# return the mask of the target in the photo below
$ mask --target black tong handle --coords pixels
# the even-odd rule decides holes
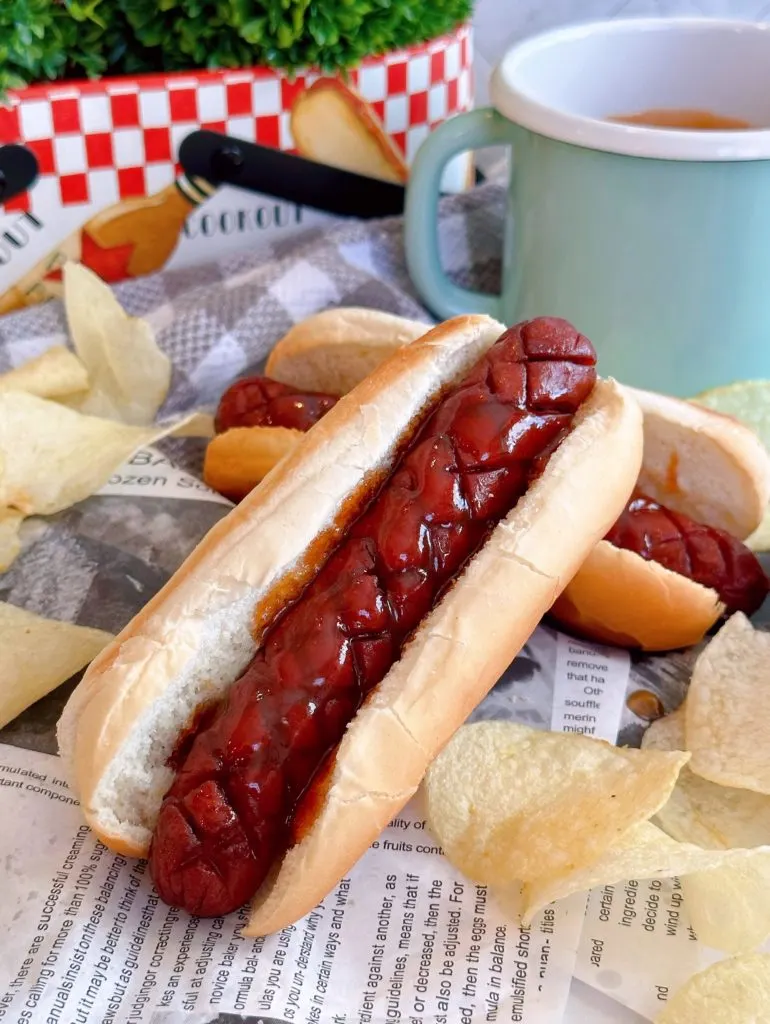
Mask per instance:
[[[367,219],[400,214],[404,209],[405,190],[402,186],[333,167],[274,149],[207,130],[197,130],[184,138],[179,150],[179,161],[188,177],[200,177],[214,184],[227,184],[338,215]]]
[[[31,187],[38,177],[39,167],[36,157],[29,149],[19,144],[7,144],[0,147],[0,203],[5,203]]]

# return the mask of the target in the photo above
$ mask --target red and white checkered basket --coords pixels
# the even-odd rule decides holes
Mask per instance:
[[[20,142],[34,152],[41,173],[33,188],[0,206],[0,239],[4,229],[13,229],[13,217],[29,211],[44,227],[45,240],[30,232],[30,244],[9,254],[0,250],[0,293],[55,244],[98,212],[122,200],[154,194],[179,175],[177,155],[180,142],[195,129],[204,128],[291,152],[294,146],[290,128],[290,110],[298,95],[320,76],[314,73],[303,74],[292,80],[267,68],[163,74],[39,85],[11,94],[10,105],[0,108],[0,143]],[[428,133],[444,120],[472,105],[472,48],[470,27],[461,25],[456,31],[427,43],[364,61],[347,81],[366,100],[409,164]],[[193,238],[183,238],[171,261],[176,267],[212,257],[211,238],[197,252]],[[451,185],[459,189],[466,185],[468,164]],[[227,248],[237,248],[238,238],[228,237]],[[253,236],[243,244],[254,245]]]

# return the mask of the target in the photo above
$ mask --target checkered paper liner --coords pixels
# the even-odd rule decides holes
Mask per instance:
[[[200,127],[290,152],[295,149],[290,129],[290,110],[297,96],[322,75],[312,71],[293,78],[265,68],[138,76],[36,86],[11,94],[10,106],[0,107],[0,142],[21,142],[33,151],[39,163],[40,177],[33,189],[10,200],[0,210],[48,213],[57,206],[95,203],[99,209],[123,199],[151,194],[167,185],[180,172],[176,158],[181,140]],[[409,163],[430,131],[452,115],[470,108],[473,100],[471,27],[463,25],[451,33],[421,45],[367,59],[349,75],[349,83],[370,105]]]

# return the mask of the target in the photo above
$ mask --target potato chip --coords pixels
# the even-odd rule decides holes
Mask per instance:
[[[28,514],[51,514],[70,506],[96,492],[107,480],[112,472],[136,450],[166,435],[179,426],[179,421],[147,427],[132,426],[81,414],[60,404],[20,392],[0,393],[0,506]]]
[[[56,399],[87,391],[89,384],[88,374],[85,367],[77,357],[63,346],[55,346],[9,372],[0,375],[0,392],[11,391],[23,391],[44,398]]]
[[[12,509],[0,509],[0,572],[6,571],[18,555],[20,550],[20,540],[19,536],[21,524],[24,518],[24,514]]]
[[[720,961],[692,977],[669,1001],[655,1019],[655,1024],[770,1024],[770,954],[753,954]]]
[[[449,860],[476,882],[503,884],[569,872],[594,862],[633,825],[650,817],[666,802],[688,754],[618,748],[591,737],[543,732],[510,722],[488,721],[461,728],[429,770],[425,785],[427,817]]]
[[[657,813],[654,821],[668,834],[681,842],[689,842],[705,848],[716,849],[770,845],[770,797],[747,790],[720,786],[694,774],[688,765],[681,770],[675,787],[668,801]],[[685,708],[681,709],[654,722],[645,733],[642,742],[643,749],[672,750],[685,750]]]
[[[770,509],[768,509],[765,514],[763,521],[757,529],[745,542],[748,547],[753,551],[761,553],[770,552]]]
[[[770,450],[770,380],[752,380],[739,382],[716,388],[698,395],[693,401],[721,413],[732,416],[746,425],[758,435],[766,447]],[[768,509],[762,523],[745,543],[754,551],[761,552],[770,551],[770,509]]]
[[[496,886],[488,890],[500,912],[507,918],[516,922],[521,922],[525,906],[524,883],[512,883],[501,886]]]
[[[770,381],[766,380],[741,381],[704,392],[695,397],[692,401],[721,413],[732,416],[742,422],[756,433],[770,451]]]
[[[634,879],[665,878],[750,862],[761,866],[764,871],[770,869],[770,847],[759,847],[755,849],[705,850],[692,844],[680,843],[649,822],[645,821],[635,825],[625,833],[615,845],[610,847],[592,863],[558,873],[545,871],[540,878],[525,884],[523,920],[526,925],[547,904],[579,892]]]
[[[8,723],[25,709],[75,674],[93,659],[112,639],[111,634],[95,629],[83,627],[44,618],[10,604],[0,602],[0,728]]]
[[[695,662],[686,706],[685,727],[687,749],[692,753],[691,768],[697,775],[723,786],[740,788],[770,795],[770,715],[765,713],[770,697],[770,633],[756,630],[742,613],[737,613],[731,617]]]
[[[214,418],[211,414],[202,412],[193,412],[188,419],[173,431],[171,436],[176,437],[188,437],[209,439],[215,437]]]
[[[137,425],[151,424],[168,393],[171,377],[171,363],[156,344],[151,326],[144,320],[126,315],[110,288],[97,275],[80,264],[69,262],[64,266],[65,307],[71,335],[76,352],[88,370],[91,386],[86,396],[68,403],[83,413]]]
[[[770,936],[770,859],[759,861],[743,861],[738,864],[688,875],[681,880],[691,922],[699,939],[708,945],[733,954],[754,950]],[[656,823],[673,838],[710,849],[748,848],[770,844],[770,797],[742,789],[723,787],[697,776],[685,765],[669,800],[655,816]],[[685,747],[685,711],[684,707],[652,724],[644,735],[642,746],[646,749],[681,750]]]
[[[767,856],[747,859],[712,870],[693,873],[683,877],[681,881],[690,922],[699,940],[704,944],[731,954],[751,952],[764,945],[770,935],[770,854]]]

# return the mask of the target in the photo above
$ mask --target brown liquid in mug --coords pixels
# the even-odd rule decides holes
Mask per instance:
[[[661,108],[647,110],[632,114],[618,115],[607,118],[609,122],[661,128],[710,131],[751,129],[752,125],[748,121],[738,118],[729,117],[706,110],[698,109],[673,109]]]

